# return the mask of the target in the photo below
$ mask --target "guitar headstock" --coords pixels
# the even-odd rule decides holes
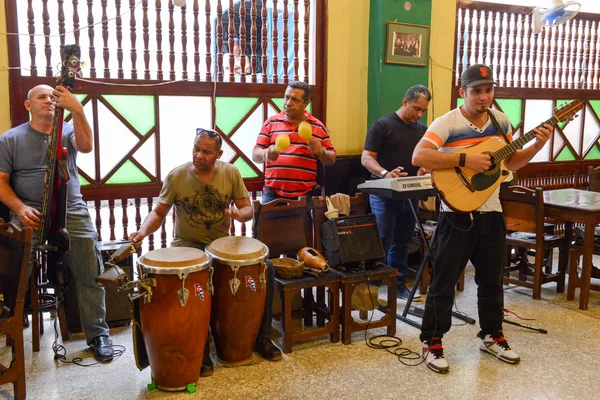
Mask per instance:
[[[583,109],[584,105],[583,101],[579,100],[575,100],[570,103],[565,105],[564,105],[556,110],[555,115],[554,115],[558,122],[564,122],[569,120],[573,118],[577,112]]]
[[[80,58],[81,54],[79,45],[73,44],[71,45],[65,45],[64,50],[65,58],[62,63],[60,74],[57,80],[58,84],[69,88],[73,88],[75,80],[75,78],[79,73],[81,69],[81,63]]]

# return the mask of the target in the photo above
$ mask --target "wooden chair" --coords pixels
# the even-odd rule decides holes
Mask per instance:
[[[576,240],[570,249],[569,275],[568,279],[567,300],[574,300],[575,296],[575,290],[581,287],[581,278],[585,275],[583,269],[590,269],[585,273],[590,277],[592,274],[593,265],[582,266],[582,272],[580,277],[577,269],[578,261],[583,255],[583,246],[581,242]],[[600,167],[594,168],[590,166],[588,169],[589,191],[600,192]],[[589,293],[580,293],[579,305],[579,309],[587,311],[588,307]],[[600,243],[598,243],[598,238],[596,237],[593,250],[594,254],[600,255]],[[590,284],[590,289],[593,290],[600,291],[600,284]]]
[[[535,250],[535,260],[532,271],[528,262],[511,263],[511,259],[507,257],[507,264],[505,271],[504,283],[527,287],[533,289],[533,298],[538,300],[541,296],[541,286],[548,282],[557,282],[557,292],[564,292],[566,266],[567,266],[568,242],[564,237],[550,235],[544,232],[544,212],[543,191],[540,187],[534,190],[519,186],[510,186],[502,189],[500,196],[507,229],[506,244],[508,250],[512,247]],[[556,273],[545,270],[544,260],[549,252],[552,258],[552,251],[555,247],[559,249],[559,258],[558,269]],[[510,272],[517,272],[519,276],[515,277]]]
[[[328,334],[332,342],[339,342],[339,276],[329,272],[321,277],[304,277],[296,279],[282,279],[275,276],[275,289],[279,294],[281,301],[281,320],[273,319],[273,327],[282,334],[283,346],[283,351],[287,353],[291,352],[293,343],[302,340]],[[263,205],[257,200],[253,200],[254,216],[254,236],[269,247],[269,258],[281,255],[295,255],[302,247],[312,246],[312,226],[306,197],[296,200],[278,199]],[[302,307],[304,327],[312,327],[313,317],[317,316],[317,328],[300,331],[295,331],[293,324],[293,299],[303,292]],[[325,302],[325,296],[314,301],[313,288],[321,288],[328,290],[328,302]],[[323,322],[328,319],[328,323]]]
[[[14,224],[6,223],[0,217],[0,292],[3,296],[5,307],[0,307],[0,335],[7,335],[6,344],[12,348],[12,359],[8,367],[0,364],[0,384],[13,383],[14,395],[15,399],[25,399],[26,395],[25,364],[24,360],[23,319],[25,295],[26,291],[32,234],[31,228],[18,229]]]
[[[392,336],[396,334],[397,284],[398,270],[389,266],[381,264],[374,268],[368,269],[361,273],[354,273],[333,269],[340,277],[340,287],[342,295],[341,317],[342,333],[342,343],[351,344],[351,336],[353,332],[363,331],[367,328],[387,327],[387,334]],[[379,320],[368,322],[361,322],[352,317],[351,297],[356,285],[370,282],[371,281],[385,281],[388,287],[387,306],[374,305],[384,314]],[[327,208],[325,197],[315,195],[312,199],[313,217],[313,229],[315,240],[313,247],[322,252],[323,248],[321,236],[321,226],[326,221],[325,212]],[[366,206],[362,192],[350,198],[350,215],[358,215],[365,214]],[[360,320],[367,320],[368,315],[366,311],[359,311]],[[317,290],[317,299],[321,294]]]

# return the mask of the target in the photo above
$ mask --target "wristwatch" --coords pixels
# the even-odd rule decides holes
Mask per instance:
[[[385,169],[384,169],[379,172],[381,173],[379,173],[382,178],[386,177],[384,176],[389,172]]]

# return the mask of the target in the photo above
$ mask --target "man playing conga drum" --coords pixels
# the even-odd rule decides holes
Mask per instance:
[[[159,228],[173,205],[175,205],[175,234],[171,247],[193,247],[204,250],[207,245],[216,239],[229,235],[230,217],[242,223],[252,219],[253,211],[249,197],[239,170],[231,164],[218,160],[222,154],[222,139],[214,130],[198,128],[194,142],[193,160],[173,169],[166,177],[156,206],[145,219],[139,231],[131,234],[128,239],[138,243]],[[270,266],[268,273],[267,287],[268,293],[265,309],[259,333],[255,345],[255,350],[264,358],[271,361],[276,361],[282,358],[281,352],[270,340],[272,312],[273,272]],[[207,348],[204,353],[201,376],[211,376],[214,368],[209,355],[207,340]],[[230,206],[232,200],[234,205]]]

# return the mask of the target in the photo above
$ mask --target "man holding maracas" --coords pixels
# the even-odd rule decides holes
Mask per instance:
[[[279,198],[296,198],[312,192],[317,185],[316,181],[317,173],[317,159],[326,166],[330,166],[335,163],[336,153],[331,142],[328,130],[322,122],[311,115],[306,109],[311,99],[311,92],[308,84],[299,81],[290,83],[285,91],[283,111],[267,119],[263,124],[252,154],[253,161],[266,164],[265,169],[265,183],[262,200],[263,204]]]

